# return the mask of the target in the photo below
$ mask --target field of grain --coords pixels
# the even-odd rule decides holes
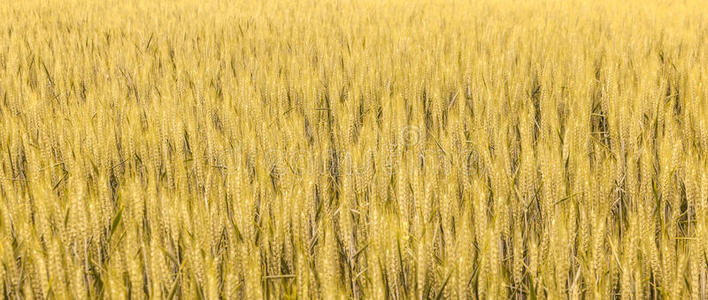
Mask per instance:
[[[188,0],[129,0],[125,1],[31,0],[0,4],[0,295],[7,299],[263,299],[707,299],[708,290],[708,5],[705,1],[459,0],[266,0],[262,1]]]

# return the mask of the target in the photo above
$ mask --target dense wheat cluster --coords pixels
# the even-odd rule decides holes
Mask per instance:
[[[205,298],[374,299],[630,298],[706,299],[708,292],[708,7],[704,1],[524,1],[396,0],[136,1],[29,1],[0,5],[0,290],[4,298],[117,299]]]

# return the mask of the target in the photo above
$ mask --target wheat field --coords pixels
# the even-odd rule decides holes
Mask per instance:
[[[705,1],[461,0],[260,0],[129,0],[125,1],[29,0],[0,4],[0,292],[5,299],[653,299],[708,299],[708,5]]]

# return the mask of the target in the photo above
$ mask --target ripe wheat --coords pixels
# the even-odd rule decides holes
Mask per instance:
[[[705,1],[423,0],[403,1],[294,0],[236,1],[210,0],[130,0],[126,1],[32,0],[0,4],[0,292],[4,298],[109,299],[179,298],[404,299],[600,298],[704,299],[708,298],[708,6]]]

